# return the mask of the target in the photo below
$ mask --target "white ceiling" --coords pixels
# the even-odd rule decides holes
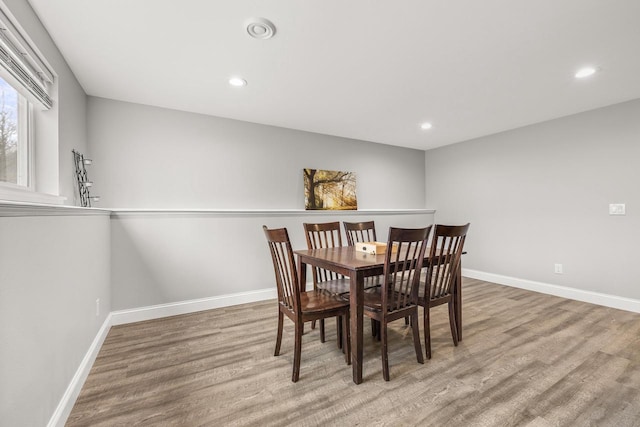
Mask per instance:
[[[640,0],[406,0],[400,1],[344,0],[28,0],[89,95],[419,149],[433,148],[640,97]],[[254,40],[245,33],[245,22],[252,17],[267,17],[278,29],[271,40]],[[584,64],[599,67],[601,72],[585,80],[574,80],[573,73]],[[230,87],[227,79],[236,74],[249,81],[245,88]],[[434,128],[424,132],[419,124],[431,120]]]

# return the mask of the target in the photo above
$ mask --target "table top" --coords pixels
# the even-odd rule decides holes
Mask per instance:
[[[321,260],[325,263],[347,268],[353,270],[362,270],[378,268],[384,265],[385,259],[385,254],[372,254],[356,251],[354,246],[345,246],[341,247],[299,250],[294,251],[301,259],[304,262],[308,260]]]

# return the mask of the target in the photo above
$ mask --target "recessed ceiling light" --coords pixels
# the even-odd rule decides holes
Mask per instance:
[[[596,68],[592,67],[584,67],[577,71],[574,76],[579,79],[588,77],[592,75],[597,71]]]
[[[229,84],[236,87],[242,87],[247,85],[247,81],[241,78],[237,77],[233,77],[229,79]]]
[[[427,122],[423,123],[420,125],[421,129],[426,130],[431,129],[433,125],[431,123]]]

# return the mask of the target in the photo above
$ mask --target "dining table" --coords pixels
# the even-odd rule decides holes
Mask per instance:
[[[385,254],[373,254],[357,251],[355,246],[345,246],[341,247],[299,250],[293,251],[297,256],[299,280],[300,286],[306,286],[307,280],[307,266],[322,268],[342,275],[349,278],[350,286],[349,300],[350,304],[350,329],[352,368],[353,381],[357,384],[362,383],[363,375],[363,313],[364,285],[366,277],[382,275],[385,261]],[[458,334],[458,339],[462,341],[462,318],[461,267],[459,262],[455,276],[455,282],[453,287],[455,318]],[[423,267],[427,267],[429,262],[429,248],[426,249]]]

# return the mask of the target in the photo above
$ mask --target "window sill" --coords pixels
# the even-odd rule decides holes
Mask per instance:
[[[19,186],[13,186],[9,184],[0,184],[0,202],[4,202],[33,203],[55,205],[62,205],[66,199],[66,197],[31,191]]]
[[[0,218],[5,217],[62,216],[111,216],[111,211],[104,209],[79,207],[75,206],[59,205],[31,203],[4,201],[0,200]]]

